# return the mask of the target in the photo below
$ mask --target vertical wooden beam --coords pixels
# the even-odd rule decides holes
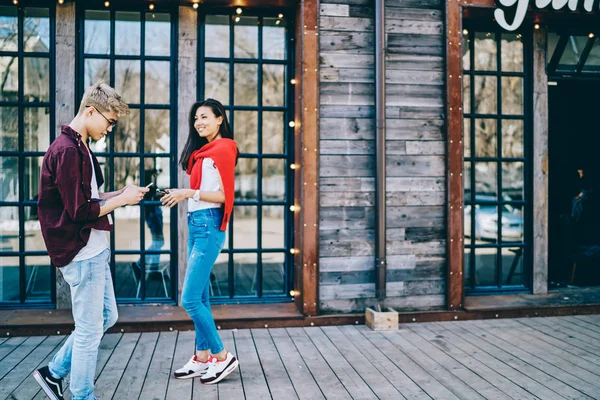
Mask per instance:
[[[75,3],[67,3],[65,4],[56,6],[56,32],[55,51],[55,112],[56,116],[55,121],[56,125],[55,127],[56,137],[61,133],[61,125],[70,123],[76,112],[75,95],[75,59],[74,54],[76,53],[75,42]],[[64,280],[61,273],[57,271],[56,278],[56,309],[62,309],[71,308],[71,298],[69,286]]]
[[[318,129],[319,97],[318,18],[319,0],[304,0],[297,5],[296,52],[295,124],[295,161],[301,165],[296,176],[295,195],[295,204],[301,206],[301,210],[295,217],[295,248],[299,250],[294,259],[296,278],[296,288],[301,293],[295,301],[304,315],[316,315],[318,311],[318,260],[319,254],[318,225],[319,211],[318,207],[319,135]]]
[[[178,50],[178,116],[178,139],[177,152],[174,156],[179,160],[179,156],[184,148],[189,132],[188,122],[190,109],[196,98],[197,39],[197,12],[191,7],[182,5],[179,9]],[[178,208],[178,304],[181,304],[181,293],[187,265],[187,243],[188,239],[187,220],[187,202],[183,202]],[[189,176],[178,166],[178,187],[189,187]]]
[[[462,308],[463,302],[463,262],[464,258],[463,241],[463,203],[463,161],[462,122],[463,118],[462,105],[462,77],[461,54],[461,21],[462,7],[458,1],[446,1],[447,85],[447,157],[448,161],[447,174],[448,190],[447,263],[448,267],[447,278],[447,306],[449,310],[458,310]]]
[[[533,294],[543,294],[548,292],[548,220],[549,216],[548,205],[548,148],[549,142],[548,131],[548,79],[545,71],[546,63],[546,34],[545,29],[534,30],[533,41],[533,106],[534,110],[533,127],[533,219]]]

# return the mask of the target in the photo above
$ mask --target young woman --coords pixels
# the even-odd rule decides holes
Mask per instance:
[[[211,384],[218,383],[237,368],[238,362],[234,355],[225,350],[216,328],[210,309],[209,295],[210,275],[212,268],[224,245],[225,233],[232,211],[234,199],[234,171],[238,153],[236,144],[233,139],[223,105],[213,98],[192,105],[190,117],[190,131],[188,139],[181,156],[180,164],[190,177],[190,189],[170,189],[161,199],[162,204],[170,208],[184,200],[188,200],[188,261],[182,295],[182,305],[194,322],[196,337],[196,352],[186,364],[175,372],[175,378],[184,379],[200,376],[202,383]]]

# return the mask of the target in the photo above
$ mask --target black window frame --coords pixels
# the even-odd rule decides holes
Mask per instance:
[[[197,53],[198,57],[197,80],[197,100],[204,99],[205,90],[204,67],[206,62],[225,63],[229,65],[229,104],[223,106],[229,114],[232,131],[235,135],[235,111],[257,111],[258,149],[262,150],[262,111],[276,111],[284,113],[284,121],[294,121],[295,113],[294,100],[294,88],[290,81],[294,78],[295,60],[294,42],[295,22],[292,11],[284,9],[243,9],[243,14],[236,14],[236,8],[209,8],[198,10],[198,30]],[[290,253],[294,243],[294,213],[290,208],[294,203],[294,171],[289,168],[294,162],[294,128],[286,123],[284,127],[285,135],[284,154],[240,153],[240,158],[257,159],[257,200],[235,200],[235,206],[257,206],[257,248],[234,249],[234,213],[231,217],[228,228],[228,244],[220,254],[228,254],[228,283],[227,296],[211,296],[211,304],[271,303],[292,302],[293,298],[290,294],[294,284],[294,256]],[[205,36],[205,17],[216,16],[229,16],[229,58],[207,57],[204,50]],[[235,19],[237,17],[258,17],[258,58],[236,58],[234,50],[234,35]],[[262,194],[262,159],[280,159],[285,161],[284,171],[286,180],[284,201],[264,201]],[[257,94],[257,106],[245,106],[235,105],[234,86],[235,64],[250,64],[258,66]],[[282,14],[282,21],[286,24],[285,59],[281,60],[263,59],[263,18],[275,18]],[[262,106],[262,68],[264,64],[285,66],[284,80],[285,84],[285,106]],[[262,206],[284,206],[284,248],[262,248]],[[235,281],[234,254],[248,254],[257,253],[256,295],[235,295]],[[284,289],[282,294],[263,295],[263,280],[262,257],[264,253],[284,253]]]

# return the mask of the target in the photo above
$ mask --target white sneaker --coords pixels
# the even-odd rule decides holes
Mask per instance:
[[[216,384],[222,380],[231,373],[238,367],[239,363],[235,356],[228,352],[227,357],[224,361],[217,361],[211,364],[204,374],[200,378],[202,384]]]
[[[198,361],[195,354],[183,367],[175,371],[174,376],[179,379],[187,379],[196,377],[200,376],[206,372],[209,367],[217,361],[211,354],[206,362]]]

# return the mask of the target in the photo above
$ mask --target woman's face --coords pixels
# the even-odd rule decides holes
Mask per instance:
[[[219,134],[219,130],[220,126],[223,121],[223,116],[216,117],[211,108],[206,106],[202,106],[197,109],[195,115],[194,126],[196,130],[200,136],[206,138],[209,142],[213,140]]]

